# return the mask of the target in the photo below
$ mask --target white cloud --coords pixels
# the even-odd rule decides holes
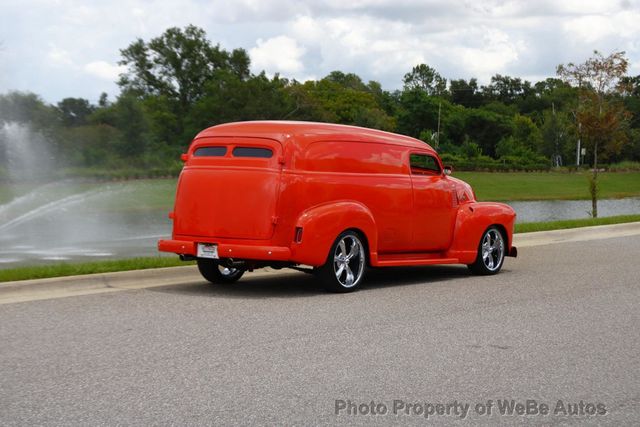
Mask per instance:
[[[453,47],[449,53],[451,57],[459,59],[461,67],[481,81],[488,82],[493,74],[504,74],[510,64],[514,63],[519,59],[519,55],[527,49],[523,41],[514,40],[506,33],[497,29],[485,28],[479,28],[469,31],[466,35],[466,39],[464,43]]]
[[[257,71],[265,70],[269,73],[281,73],[300,74],[304,69],[304,65],[301,58],[307,50],[303,47],[299,46],[295,39],[285,36],[278,36],[266,40],[258,39],[256,47],[250,49],[249,53],[252,63],[252,68]]]
[[[301,80],[309,76],[323,77],[333,70],[356,73],[364,80],[378,80],[385,89],[401,88],[403,75],[418,63],[424,62],[448,78],[477,78],[484,84],[495,73],[517,76],[553,76],[556,64],[583,61],[596,49],[606,54],[616,49],[625,50],[630,60],[630,73],[638,73],[640,63],[640,0],[535,0],[448,0],[236,0],[184,0],[178,4],[172,0],[96,0],[89,2],[78,0],[25,0],[4,2],[0,19],[0,40],[4,41],[0,55],[0,93],[14,89],[35,91],[52,103],[68,95],[96,99],[103,89],[113,96],[119,92],[115,81],[122,70],[116,65],[122,50],[137,38],[149,39],[158,36],[169,27],[183,27],[190,23],[203,28],[210,40],[225,49],[249,48],[253,72],[266,71]]]
[[[49,50],[47,54],[47,58],[49,59],[49,63],[55,66],[74,66],[74,62],[71,58],[70,52],[62,48],[60,48],[52,44],[49,45]]]
[[[607,38],[612,38],[625,39],[630,41],[636,39],[640,34],[640,12],[636,11],[623,11],[610,15],[589,15],[581,16],[568,20],[564,25],[565,33],[576,43],[583,43],[596,44]]]
[[[112,82],[118,79],[118,76],[122,73],[126,71],[126,67],[117,65],[111,64],[105,61],[95,61],[87,64],[83,67],[84,71],[89,74],[98,78]]]

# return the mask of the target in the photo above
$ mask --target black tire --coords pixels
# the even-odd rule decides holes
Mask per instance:
[[[316,273],[318,278],[323,284],[327,291],[342,293],[351,292],[359,288],[363,280],[367,264],[367,252],[361,236],[355,231],[348,230],[340,234],[332,245],[324,265],[316,269]]]
[[[218,260],[198,258],[197,261],[198,268],[201,274],[205,279],[214,284],[229,284],[237,282],[241,278],[245,271],[244,269],[236,268],[228,268],[219,264]]]
[[[506,238],[500,229],[495,226],[491,226],[483,233],[478,246],[478,252],[474,263],[468,265],[469,270],[474,274],[479,275],[490,275],[497,274],[501,269],[504,262],[506,251]]]

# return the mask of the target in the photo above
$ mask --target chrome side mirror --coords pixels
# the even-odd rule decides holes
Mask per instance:
[[[443,170],[444,174],[448,176],[452,174],[453,172],[453,167],[449,165],[445,165],[443,168]]]

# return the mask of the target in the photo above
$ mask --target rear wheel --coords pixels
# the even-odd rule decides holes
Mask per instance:
[[[490,275],[498,273],[502,267],[505,255],[505,239],[501,231],[496,226],[490,226],[485,232],[482,237],[479,245],[476,259],[473,264],[467,266],[474,274],[483,275]]]
[[[356,290],[362,281],[366,266],[366,251],[359,235],[354,231],[345,231],[339,235],[330,250],[326,263],[321,267],[317,269],[318,276],[328,291],[335,292],[350,292]]]
[[[198,258],[197,261],[198,268],[202,276],[211,283],[218,284],[229,284],[235,282],[241,278],[245,271],[245,269],[225,267],[215,260]]]

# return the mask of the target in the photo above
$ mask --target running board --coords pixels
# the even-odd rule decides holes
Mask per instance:
[[[421,266],[426,265],[449,264],[459,264],[460,262],[458,258],[436,258],[427,254],[420,254],[423,256],[409,255],[397,255],[379,255],[377,261],[374,265],[376,267],[405,266]]]

